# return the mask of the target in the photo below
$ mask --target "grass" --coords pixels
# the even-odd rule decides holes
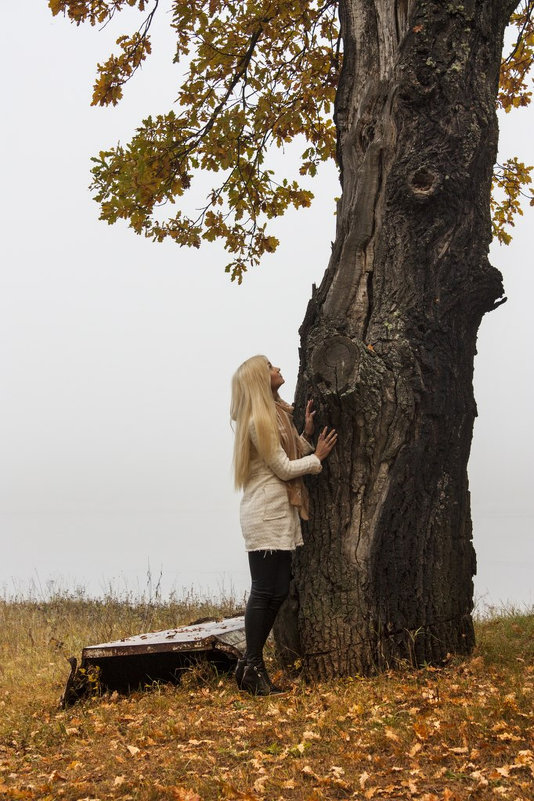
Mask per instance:
[[[0,599],[0,798],[48,801],[161,801],[212,801],[216,799],[320,801],[324,799],[420,799],[426,801],[494,800],[529,801],[534,797],[534,613],[501,612],[476,622],[478,647],[470,658],[454,660],[445,668],[389,673],[370,679],[356,678],[310,686],[296,682],[288,695],[277,699],[255,699],[238,692],[231,677],[218,675],[207,665],[193,668],[178,687],[155,684],[149,691],[125,697],[115,694],[86,700],[64,711],[57,706],[69,671],[66,657],[80,654],[82,646],[144,631],[171,628],[202,616],[234,614],[242,604],[231,599],[215,603],[197,599],[192,591],[186,598],[160,602],[109,597],[98,601],[62,593],[46,600]]]

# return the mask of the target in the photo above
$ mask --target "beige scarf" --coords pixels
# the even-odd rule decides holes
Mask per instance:
[[[301,458],[304,454],[299,435],[293,422],[293,407],[278,398],[275,403],[281,445],[290,460]],[[285,482],[290,505],[297,507],[301,519],[309,520],[309,496],[302,477],[298,477]]]

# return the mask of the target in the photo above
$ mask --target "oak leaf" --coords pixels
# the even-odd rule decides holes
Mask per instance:
[[[57,770],[53,770],[51,774],[48,777],[48,781],[51,782],[63,781],[67,781],[67,777],[66,777],[61,774]]]
[[[428,739],[431,734],[430,730],[426,724],[418,722],[414,722],[413,727],[414,731],[419,740],[424,741]]]
[[[177,801],[202,801],[201,797],[195,792],[183,787],[175,786],[169,788],[172,794],[173,798]]]
[[[232,801],[258,801],[258,797],[254,794],[248,792],[244,792],[239,790],[231,784],[224,782],[221,783],[222,794],[222,798],[228,799],[232,799]]]
[[[377,786],[373,786],[366,790],[364,794],[365,798],[368,799],[372,798],[376,793],[379,788]]]

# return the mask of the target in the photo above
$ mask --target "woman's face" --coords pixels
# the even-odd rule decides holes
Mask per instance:
[[[279,367],[274,367],[269,361],[268,365],[270,373],[270,379],[271,389],[273,393],[276,393],[281,386],[285,383],[284,379],[281,374]]]

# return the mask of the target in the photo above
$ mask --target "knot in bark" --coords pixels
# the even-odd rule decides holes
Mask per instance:
[[[428,167],[422,166],[411,173],[408,179],[408,184],[414,197],[419,200],[425,200],[434,195],[440,183],[440,179],[439,175]]]
[[[354,342],[348,337],[340,335],[334,335],[327,338],[315,347],[312,356],[312,367],[316,379],[323,380],[336,387],[337,391],[342,391],[355,382],[355,375],[359,361],[359,351]]]

